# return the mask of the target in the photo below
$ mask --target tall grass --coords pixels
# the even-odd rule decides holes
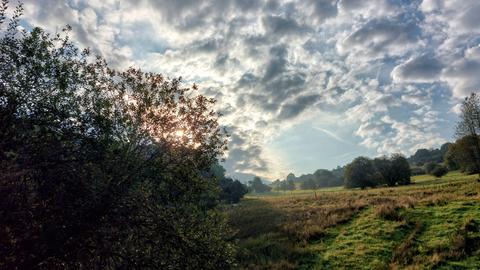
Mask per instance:
[[[421,231],[422,223],[411,220],[402,215],[403,209],[412,209],[419,206],[431,207],[444,205],[448,202],[462,200],[470,200],[479,201],[480,184],[474,180],[458,174],[450,174],[440,181],[428,180],[424,175],[421,182],[407,187],[387,188],[379,188],[364,190],[329,190],[325,192],[290,194],[248,198],[239,205],[228,210],[230,222],[237,231],[240,246],[239,261],[242,267],[250,269],[286,269],[313,264],[317,255],[316,251],[312,248],[315,244],[326,240],[327,230],[349,223],[357,217],[364,209],[372,208],[374,212],[374,217],[384,220],[397,222],[405,230],[410,231],[391,253],[391,259],[392,265],[404,265],[413,262],[406,258],[402,258],[402,253],[406,257],[411,257],[410,252],[414,247],[413,243]],[[439,261],[445,260],[446,256],[439,254]]]

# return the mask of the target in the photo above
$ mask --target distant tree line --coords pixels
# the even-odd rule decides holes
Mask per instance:
[[[461,105],[461,110],[460,119],[456,127],[456,142],[443,144],[440,148],[431,150],[423,149],[418,150],[409,160],[412,164],[412,174],[416,175],[425,173],[440,177],[444,175],[449,171],[459,170],[464,173],[469,174],[473,174],[480,173],[480,140],[479,136],[480,130],[480,97],[475,93],[473,93],[465,98]]]
[[[437,149],[424,149],[426,148],[418,149],[412,156],[408,157],[408,159],[409,163],[413,166],[418,166],[420,167],[427,163],[441,163],[444,161],[444,157],[447,152],[448,151],[451,144],[452,143],[446,143],[442,145],[441,146],[441,147]]]
[[[255,176],[252,181],[249,181],[248,186],[250,192],[257,193],[261,193],[270,192],[272,189],[272,187],[266,184],[262,181],[260,177]]]

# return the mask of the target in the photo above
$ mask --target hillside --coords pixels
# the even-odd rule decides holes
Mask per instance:
[[[476,176],[465,176],[457,172],[452,172],[440,180],[425,175],[414,177],[414,185],[394,188],[380,188],[365,190],[347,190],[333,188],[317,191],[279,192],[264,196],[250,196],[232,211],[228,211],[231,223],[237,231],[236,236],[240,238],[240,249],[239,262],[244,269],[351,269],[416,268],[429,269],[474,268],[480,266],[480,183],[476,181]]]

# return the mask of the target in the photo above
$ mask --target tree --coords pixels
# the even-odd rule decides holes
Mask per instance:
[[[220,195],[220,200],[224,202],[232,204],[233,203],[238,203],[243,196],[248,192],[248,188],[238,180],[234,180],[230,178],[222,178],[220,181],[220,186],[221,190]]]
[[[477,161],[480,155],[475,145],[480,142],[478,137],[470,136],[464,136],[456,141],[449,150],[447,157],[453,161],[450,162],[455,162],[461,171],[470,174],[479,173],[480,171]]]
[[[232,265],[233,247],[227,240],[231,236],[223,216],[209,202],[209,198],[217,195],[217,181],[206,174],[224,151],[225,139],[218,123],[218,116],[212,109],[215,101],[199,94],[195,85],[190,88],[183,87],[180,79],[167,80],[162,75],[144,72],[132,68],[125,71],[114,70],[100,57],[92,57],[87,50],[80,52],[63,33],[52,37],[38,28],[20,31],[18,25],[22,10],[20,5],[4,31],[8,1],[4,0],[0,7],[0,131],[0,267],[8,269],[227,269]]]
[[[258,193],[262,193],[269,192],[271,189],[271,187],[263,183],[261,179],[260,178],[256,176],[253,180],[248,183],[250,183],[250,187],[252,191]]]
[[[376,170],[381,176],[381,182],[382,184],[386,184],[389,186],[395,186],[396,184],[395,172],[392,167],[392,163],[387,157],[383,156],[383,157],[376,158],[372,161],[374,166]]]
[[[467,141],[473,144],[474,154],[469,156],[472,157],[475,164],[475,171],[480,174],[480,142],[478,139],[478,135],[480,128],[480,100],[479,96],[475,93],[471,93],[471,95],[465,98],[466,99],[462,102],[460,118],[456,128],[456,134],[457,138],[462,138],[468,136],[472,138]],[[458,151],[466,150],[470,152],[469,148],[463,147],[458,149]]]
[[[455,144],[449,144],[448,147],[448,149],[444,156],[444,163],[448,170],[450,171],[459,170],[460,168],[460,164],[459,166],[458,161],[455,155]]]
[[[307,179],[301,183],[301,189],[305,190],[310,189],[316,189],[317,187],[316,183],[315,182],[312,178],[309,178]]]
[[[375,186],[377,183],[379,177],[371,160],[365,157],[358,157],[351,162],[353,163],[348,164],[345,169],[345,173],[344,177],[345,181],[345,186],[349,188],[361,187],[362,188]]]
[[[432,171],[436,168],[437,164],[433,162],[428,162],[424,164],[424,169],[427,174],[431,174]]]
[[[295,190],[295,183],[293,179],[288,179],[287,181],[286,179],[285,188],[285,189],[290,191]]]
[[[243,196],[248,192],[247,186],[243,184],[239,181],[225,176],[226,170],[218,163],[213,164],[210,170],[210,172],[217,182],[220,189],[219,198],[221,202],[226,203],[238,203]]]
[[[343,184],[343,180],[341,177],[337,177],[332,171],[321,169],[319,169],[313,174],[314,180],[317,187],[325,187],[340,186]]]
[[[407,159],[404,156],[400,154],[393,154],[391,158],[391,167],[394,180],[393,180],[396,184],[401,185],[409,185],[411,182],[411,173],[410,166]]]
[[[447,174],[448,172],[447,168],[441,165],[438,165],[438,163],[432,171],[431,174],[437,177],[438,178],[439,178]]]
[[[282,181],[278,180],[280,179],[275,179],[277,180],[273,181],[271,185],[274,190],[281,190],[281,187]]]
[[[390,158],[384,157],[376,158],[373,160],[373,164],[378,173],[381,177],[379,183],[386,184],[389,186],[402,185],[406,185],[410,184],[410,180],[411,174],[410,166],[406,158],[399,154],[393,154]]]

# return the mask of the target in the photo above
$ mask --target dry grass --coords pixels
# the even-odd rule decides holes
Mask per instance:
[[[398,265],[405,265],[412,262],[408,258],[414,246],[415,239],[422,227],[421,223],[405,220],[400,213],[404,209],[414,208],[419,205],[440,206],[452,201],[465,200],[479,200],[480,183],[468,179],[437,183],[424,181],[429,184],[419,184],[406,187],[388,188],[379,188],[364,190],[347,190],[320,192],[309,194],[274,196],[247,199],[239,206],[228,211],[232,225],[238,229],[237,237],[240,238],[240,246],[244,251],[239,259],[241,265],[247,268],[264,269],[285,269],[298,266],[298,262],[308,262],[314,256],[308,246],[317,241],[323,241],[327,229],[344,224],[355,218],[363,209],[373,208],[376,216],[384,220],[404,222],[406,226],[411,226],[411,233],[392,252],[391,267]],[[256,244],[260,246],[268,242],[271,250],[257,250],[255,254],[248,255],[248,250],[252,250]],[[445,260],[445,253],[440,251],[430,257],[437,264]],[[282,243],[283,249],[273,256],[268,253],[275,249],[275,243]],[[452,246],[458,246],[455,250],[462,250],[462,242],[460,238],[452,241]],[[254,242],[266,234],[275,236]],[[282,248],[276,247],[277,251]]]

